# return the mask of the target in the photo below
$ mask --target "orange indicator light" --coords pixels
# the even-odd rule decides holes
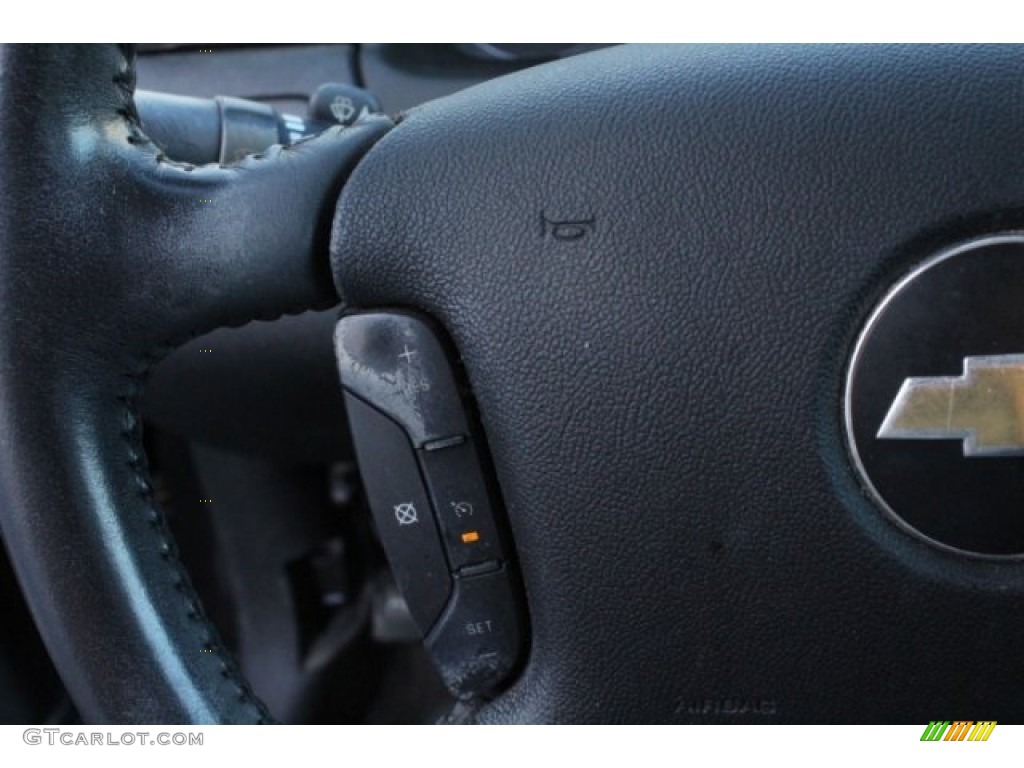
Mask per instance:
[[[464,543],[473,543],[478,541],[480,537],[479,533],[476,531],[468,531],[461,534],[461,538]]]

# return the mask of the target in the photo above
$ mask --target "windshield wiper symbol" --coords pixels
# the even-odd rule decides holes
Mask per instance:
[[[997,356],[964,357],[964,374],[957,377],[911,377],[904,381],[877,434],[878,439],[962,439],[964,457],[1024,455],[1024,354]]]

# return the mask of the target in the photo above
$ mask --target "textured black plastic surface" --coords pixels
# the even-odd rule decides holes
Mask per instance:
[[[449,570],[436,524],[409,439],[401,427],[379,411],[350,394],[346,394],[346,407],[361,474],[376,528],[398,586],[406,600],[411,614],[424,636],[431,628],[447,602],[450,590]]]
[[[177,344],[204,330],[336,302],[325,260],[329,214],[341,183],[362,153],[390,126],[382,119],[248,159],[231,168],[182,166],[168,161],[142,134],[132,99],[134,64],[131,54],[115,46],[11,46],[0,50],[0,137],[20,137],[18,150],[0,154],[0,435],[0,519],[11,560],[56,666],[86,722],[258,722],[268,715],[238,675],[201,608],[178,561],[148,478],[137,405],[150,366]]]
[[[333,263],[338,288],[352,305],[419,307],[446,326],[463,360],[481,415],[515,537],[531,613],[532,648],[520,682],[479,714],[484,721],[803,721],[926,722],[941,711],[1013,722],[1022,718],[1024,575],[1018,565],[980,563],[937,551],[892,524],[861,491],[846,454],[842,425],[842,384],[854,337],[876,298],[911,265],[965,236],[1024,224],[1024,51],[1015,48],[879,47],[656,47],[613,49],[533,69],[413,110],[363,160],[343,192],[335,225]],[[567,222],[583,234],[566,240]]]
[[[429,490],[452,570],[484,562],[504,559],[495,513],[482,469],[476,445],[468,439],[458,445],[427,451],[419,451],[420,465]]]
[[[388,312],[348,315],[339,322],[335,334],[335,346],[342,383],[348,391],[370,403],[393,419],[405,429],[416,449],[435,441],[468,435],[468,427],[458,390],[445,353],[434,333],[424,321],[409,314]]]
[[[513,580],[508,549],[502,547],[493,496],[487,486],[479,444],[474,441],[457,381],[443,344],[428,321],[405,311],[350,314],[340,319],[335,335],[340,377],[345,393],[353,443],[376,527],[396,581],[423,636],[437,668],[452,694],[460,699],[491,694],[519,664],[526,628],[521,609],[521,594]]]
[[[456,697],[469,698],[490,692],[506,680],[516,666],[523,648],[521,625],[512,574],[508,566],[456,578],[451,602],[437,626],[426,640],[426,644],[447,687]]]

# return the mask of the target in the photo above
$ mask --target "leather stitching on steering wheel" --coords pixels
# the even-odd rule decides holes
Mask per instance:
[[[236,688],[239,701],[253,707],[256,725],[273,721],[265,706],[252,692],[239,673],[232,657],[222,646],[216,628],[204,613],[199,599],[177,554],[173,536],[167,526],[166,517],[154,500],[148,465],[142,441],[142,425],[138,403],[144,389],[144,383],[154,365],[176,348],[177,344],[169,341],[156,346],[141,356],[139,370],[125,371],[121,374],[129,383],[125,392],[116,398],[123,407],[121,432],[127,447],[128,461],[139,496],[147,508],[150,526],[157,538],[160,555],[167,564],[175,590],[182,595],[187,617],[197,629],[197,635],[205,650],[212,651],[220,663],[220,675]],[[125,56],[126,70],[114,76],[113,81],[120,89],[125,106],[119,113],[124,119],[137,143],[153,144],[142,132],[132,94],[135,81],[135,56],[130,46],[118,46]],[[157,162],[165,162],[165,157],[158,155]]]
[[[251,691],[240,675],[232,658],[222,646],[216,628],[204,613],[198,596],[191,584],[186,571],[178,557],[173,535],[168,529],[165,516],[154,500],[147,460],[142,441],[142,425],[138,403],[144,389],[144,383],[152,367],[174,349],[174,345],[162,345],[143,358],[144,365],[137,373],[126,372],[122,374],[129,382],[126,392],[116,398],[124,406],[121,433],[128,449],[128,461],[139,496],[147,508],[149,524],[158,538],[160,555],[167,564],[174,588],[182,595],[187,617],[197,628],[197,633],[204,649],[214,653],[220,663],[220,675],[234,685],[240,701],[254,707],[257,717],[254,724],[270,723],[271,718],[265,706]]]

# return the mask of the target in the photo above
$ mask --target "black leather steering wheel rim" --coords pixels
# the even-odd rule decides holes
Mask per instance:
[[[83,718],[89,722],[265,722],[269,715],[244,682],[201,609],[152,494],[141,441],[138,401],[151,366],[179,343],[205,330],[336,303],[324,256],[332,206],[342,181],[363,151],[388,128],[388,120],[376,117],[346,131],[336,130],[288,149],[277,147],[228,168],[187,166],[170,161],[143,135],[133,103],[134,56],[125,46],[6,46],[0,66],[0,130],[7,144],[0,187],[0,293],[6,331],[1,342],[3,537],[46,644]],[[11,137],[24,137],[25,149],[12,150]]]
[[[168,347],[204,329],[343,300],[352,307],[411,307],[434,317],[453,338],[472,386],[510,520],[529,604],[532,649],[518,681],[477,714],[482,722],[732,721],[927,721],[938,708],[1011,721],[1020,715],[1023,574],[1018,563],[976,560],[934,548],[881,515],[853,471],[843,430],[842,385],[859,329],[888,287],[936,252],[975,237],[1024,228],[1022,51],[1011,47],[639,47],[603,51],[521,73],[413,110],[396,123],[377,119],[227,168],[186,168],[165,160],[140,132],[131,104],[131,56],[105,47],[5,49],[0,67],[0,133],[33,139],[0,157],[0,334],[0,507],[6,544],[51,653],[86,719],[124,722],[258,722],[267,715],[235,674],[176,562],[146,480],[134,404],[149,365]],[[585,223],[578,238],[555,236],[565,221]]]

